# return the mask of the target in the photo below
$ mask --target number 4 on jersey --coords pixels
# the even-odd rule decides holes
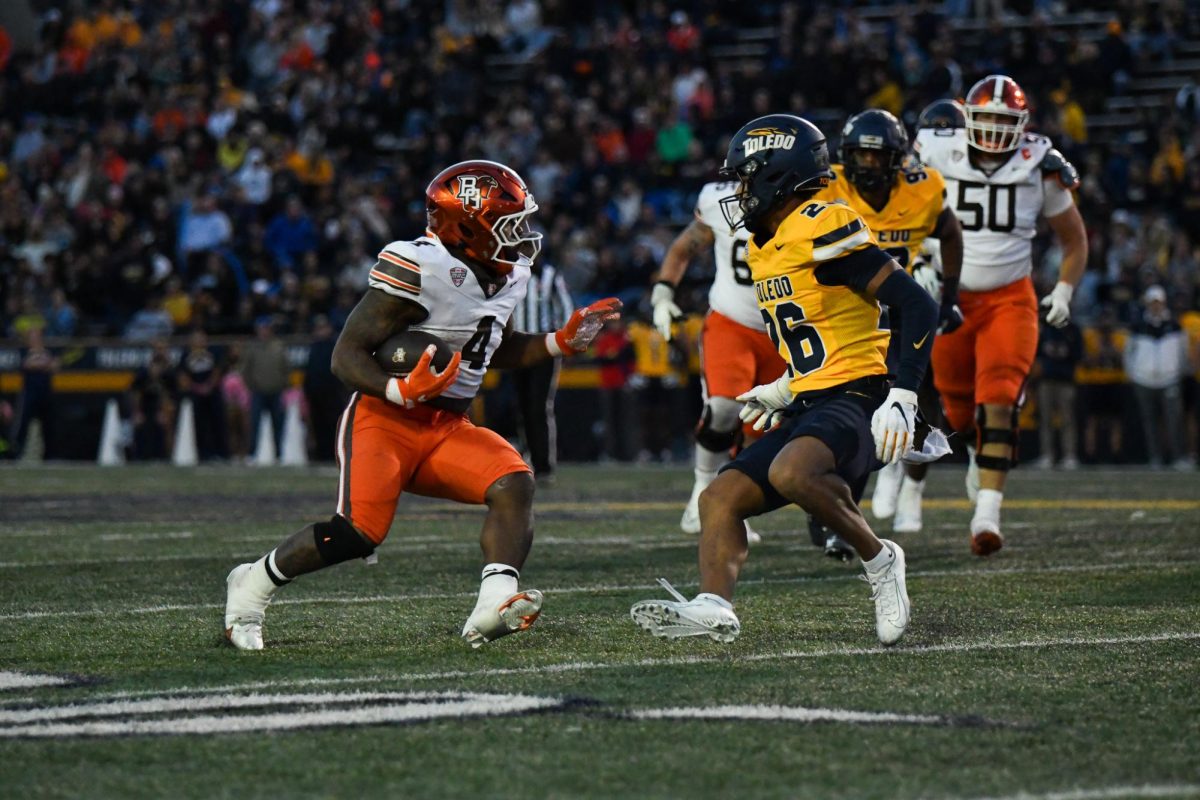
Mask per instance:
[[[462,348],[462,359],[472,369],[478,370],[483,368],[487,353],[487,346],[491,338],[492,327],[495,321],[495,316],[487,316],[480,319],[476,331]]]

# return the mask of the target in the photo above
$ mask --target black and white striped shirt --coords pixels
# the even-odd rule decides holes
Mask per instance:
[[[549,264],[545,264],[530,277],[524,301],[517,305],[512,316],[514,330],[529,333],[548,333],[563,328],[573,311],[573,303],[565,282],[557,269]]]

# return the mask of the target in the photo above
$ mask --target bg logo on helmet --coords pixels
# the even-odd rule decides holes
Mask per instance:
[[[776,128],[762,128],[747,132],[747,137],[743,143],[744,154],[747,158],[760,151],[770,149],[780,149],[789,150],[793,148],[796,136],[784,132]]]
[[[479,210],[482,206],[482,201],[490,196],[492,189],[498,186],[494,178],[487,175],[464,175],[459,177],[459,189],[456,196],[466,210],[472,209]]]

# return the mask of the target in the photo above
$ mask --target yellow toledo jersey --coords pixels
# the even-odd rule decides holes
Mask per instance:
[[[932,235],[945,202],[945,181],[937,170],[921,166],[906,168],[898,173],[888,201],[883,210],[877,211],[864,199],[845,176],[843,164],[832,167],[836,177],[814,199],[828,202],[843,201],[861,215],[882,248],[910,273],[924,240]]]
[[[755,283],[757,299],[770,336],[788,366],[793,393],[815,391],[869,376],[886,374],[885,356],[890,331],[881,327],[881,305],[846,286],[825,286],[816,279],[815,268],[851,253],[876,246],[876,241],[860,215],[845,204],[813,201],[801,206],[782,222],[773,238],[760,247],[752,237],[746,257]]]

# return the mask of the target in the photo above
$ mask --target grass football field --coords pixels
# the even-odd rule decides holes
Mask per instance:
[[[162,467],[3,469],[0,478],[0,789],[1,797],[678,798],[1051,798],[1200,797],[1200,477],[1147,471],[1014,472],[1005,510],[1007,546],[986,562],[969,554],[960,466],[934,469],[923,534],[904,537],[914,618],[905,639],[890,651],[877,647],[868,588],[855,569],[831,562],[810,546],[800,513],[789,509],[759,520],[765,541],[752,551],[737,600],[744,633],[734,644],[654,640],[632,625],[627,611],[635,600],[665,595],[655,582],[662,575],[689,595],[696,588],[696,543],[676,527],[692,476],[688,469],[566,468],[557,487],[537,496],[537,539],[522,581],[547,593],[543,616],[532,631],[472,650],[457,637],[478,587],[480,509],[407,496],[377,565],[351,562],[284,587],[267,613],[265,652],[239,654],[221,643],[225,574],[303,524],[329,516],[336,482],[333,470],[171,469]]]

